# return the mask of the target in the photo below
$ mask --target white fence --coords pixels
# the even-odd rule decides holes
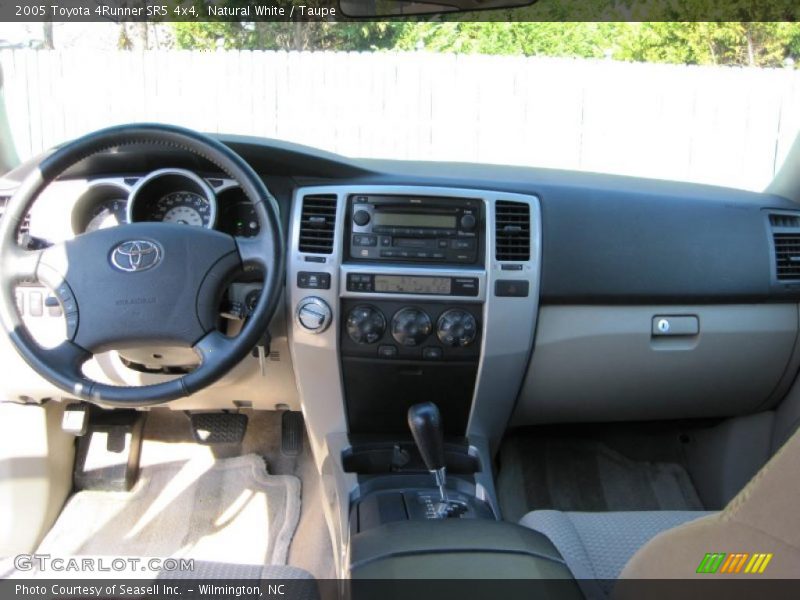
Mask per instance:
[[[800,75],[799,71],[636,64],[605,61],[456,55],[375,53],[193,52],[2,51],[0,55],[6,82],[6,102],[18,151],[24,157],[93,129],[121,122],[158,121],[179,124],[203,130],[273,137],[303,143],[347,155],[410,159],[475,161],[588,170],[713,183],[760,190],[771,178],[800,128]]]

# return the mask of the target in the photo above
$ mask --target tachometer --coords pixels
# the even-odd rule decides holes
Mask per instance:
[[[209,227],[211,220],[211,207],[208,200],[199,194],[186,191],[178,191],[167,194],[158,200],[153,207],[152,220],[195,226]]]
[[[85,228],[85,232],[89,232],[112,227],[123,224],[127,222],[127,198],[111,198],[102,201],[93,207],[89,215],[89,220]]]

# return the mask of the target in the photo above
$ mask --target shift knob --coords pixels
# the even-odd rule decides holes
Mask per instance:
[[[412,405],[408,411],[408,424],[420,453],[429,471],[439,471],[445,467],[444,447],[442,426],[440,413],[438,407],[433,402],[427,402]]]

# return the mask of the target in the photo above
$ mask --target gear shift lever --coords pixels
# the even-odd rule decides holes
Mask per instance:
[[[442,426],[440,413],[438,407],[433,402],[426,402],[412,405],[408,411],[408,424],[416,444],[428,470],[434,475],[440,493],[442,506],[448,506],[448,500],[445,486],[446,480],[446,472]]]

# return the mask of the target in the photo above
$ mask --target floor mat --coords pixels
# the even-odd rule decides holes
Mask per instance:
[[[588,440],[516,438],[510,441],[503,450],[499,487],[507,491],[504,512],[506,518],[516,520],[528,511],[536,509],[553,509],[567,511],[685,510],[703,510],[703,506],[684,467],[676,463],[638,461],[632,460],[599,442]]]
[[[292,475],[268,475],[263,458],[253,454],[232,458],[182,461],[143,467],[137,485],[129,492],[82,491],[72,497],[36,552],[60,557],[81,556],[130,556],[190,558],[201,561],[242,565],[283,565],[299,518],[300,508],[300,481]]]

